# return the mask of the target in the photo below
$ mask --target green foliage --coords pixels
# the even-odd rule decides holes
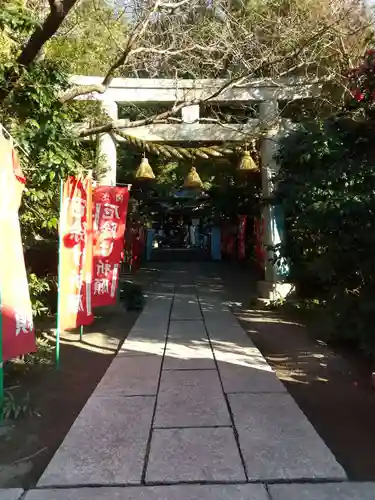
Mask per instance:
[[[46,275],[51,271],[56,272],[56,268],[49,269],[41,268],[39,261],[45,257],[45,252],[41,252],[39,260],[34,251],[34,258],[28,261],[29,250],[50,248],[52,255],[56,253],[57,228],[59,214],[60,180],[71,174],[92,168],[94,161],[94,149],[82,145],[73,132],[73,123],[83,119],[78,108],[62,107],[58,99],[59,92],[67,88],[68,78],[57,65],[47,60],[42,60],[34,64],[29,71],[19,71],[21,77],[14,89],[0,107],[0,121],[15,138],[19,146],[17,150],[27,182],[20,211],[20,220],[26,260],[30,273],[30,288],[34,314],[41,315],[48,311],[46,300],[51,290],[51,278]],[[30,34],[35,25],[35,21],[31,12],[13,2],[8,2],[0,15],[0,36],[13,40],[21,40]],[[2,52],[0,59],[0,87],[5,86],[7,71],[14,63],[12,58],[6,59],[7,53]]]
[[[102,0],[85,0],[80,2],[71,15],[66,19],[58,36],[51,39],[46,47],[46,57],[71,74],[98,75],[104,75],[108,69],[108,62],[114,60],[125,45],[127,30],[126,16],[117,15],[113,8],[106,2]]]
[[[123,281],[120,286],[120,299],[124,304],[128,310],[133,311],[143,310],[144,301],[144,297],[141,286],[140,286],[129,281]]]
[[[10,65],[10,58],[16,54],[20,44],[25,41],[32,31],[37,25],[37,21],[34,15],[24,7],[23,2],[19,1],[5,1],[1,3],[0,20],[0,64]]]
[[[29,392],[22,396],[15,394],[14,390],[10,389],[6,390],[5,389],[3,408],[0,408],[0,412],[2,412],[2,417],[6,420],[15,420],[23,417],[30,416],[39,416],[39,413],[32,407]]]
[[[53,340],[47,338],[42,335],[37,331],[37,353],[28,354],[24,355],[18,362],[18,370],[24,374],[27,371],[33,369],[38,366],[40,367],[53,366],[55,359],[55,343]],[[13,362],[13,369],[17,370],[16,366]]]
[[[39,277],[34,273],[29,273],[28,278],[30,297],[32,303],[33,313],[34,316],[40,316],[50,311],[45,301],[41,300],[46,297],[51,290],[51,278],[49,281],[48,277]]]
[[[307,298],[317,297],[323,301],[330,324],[331,337],[358,343],[373,353],[375,346],[375,337],[373,331],[375,276],[375,261],[373,257],[375,245],[375,184],[374,153],[372,134],[373,123],[360,123],[347,119],[308,123],[285,139],[281,147],[280,156],[281,165],[277,195],[285,210],[287,239],[283,252],[291,261],[291,277],[297,284],[300,294]]]

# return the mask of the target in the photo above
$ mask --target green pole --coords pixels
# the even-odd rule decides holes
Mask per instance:
[[[63,229],[62,224],[63,218],[62,214],[63,202],[63,178],[60,181],[60,215],[59,234],[58,257],[58,287],[57,310],[56,337],[56,348],[55,352],[56,358],[56,368],[59,369],[60,367],[60,334],[61,332],[60,327],[61,305],[61,252],[63,241]]]
[[[80,342],[84,341],[83,340],[83,327],[81,324],[80,329]]]

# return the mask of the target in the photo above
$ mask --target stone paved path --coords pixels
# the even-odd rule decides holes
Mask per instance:
[[[41,478],[37,489],[26,493],[25,500],[330,500],[375,500],[375,485],[349,483],[343,470],[269,366],[261,354],[249,339],[221,298],[218,278],[194,275],[187,266],[166,271],[150,290],[147,304],[125,343],[76,421]],[[16,500],[21,492],[8,497],[0,492],[0,500]]]

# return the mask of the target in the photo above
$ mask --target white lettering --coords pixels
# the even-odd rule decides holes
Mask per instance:
[[[101,260],[99,260],[96,265],[96,273],[98,276],[102,275],[107,276],[111,271],[111,264],[109,263],[104,262]]]
[[[110,220],[114,218],[115,216],[118,220],[119,218],[119,206],[107,203],[105,205],[104,203],[103,218],[105,220]]]
[[[32,319],[28,318],[27,317],[26,315],[22,315],[17,312],[15,313],[16,327],[16,335],[18,336],[21,332],[24,333],[30,333],[33,329],[33,323]]]
[[[68,295],[68,308],[70,312],[76,314],[80,311],[84,311],[83,305],[82,298],[81,294],[77,293],[79,294],[72,294]]]
[[[101,278],[103,279],[95,279],[94,282],[94,295],[102,295],[106,293],[109,293],[109,280],[105,278]]]
[[[102,233],[105,238],[115,238],[116,236],[118,225],[116,222],[106,221],[102,224],[100,232]]]

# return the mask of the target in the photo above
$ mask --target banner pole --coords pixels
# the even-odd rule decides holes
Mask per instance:
[[[81,325],[80,328],[80,342],[84,341],[83,340],[83,325]]]
[[[63,242],[63,216],[62,212],[63,204],[63,180],[61,177],[60,184],[60,216],[59,233],[58,256],[58,294],[57,305],[56,340],[56,349],[55,353],[56,359],[56,368],[59,369],[60,367],[60,337],[61,329],[60,325],[61,309],[61,250]]]
[[[0,294],[0,423],[3,419],[4,413],[4,372],[3,351],[3,336],[2,319],[1,296]]]
[[[4,372],[3,351],[3,329],[2,324],[3,310],[1,306],[1,288],[0,291],[0,423],[3,419],[4,413]],[[4,128],[0,122],[0,135],[2,137]]]

